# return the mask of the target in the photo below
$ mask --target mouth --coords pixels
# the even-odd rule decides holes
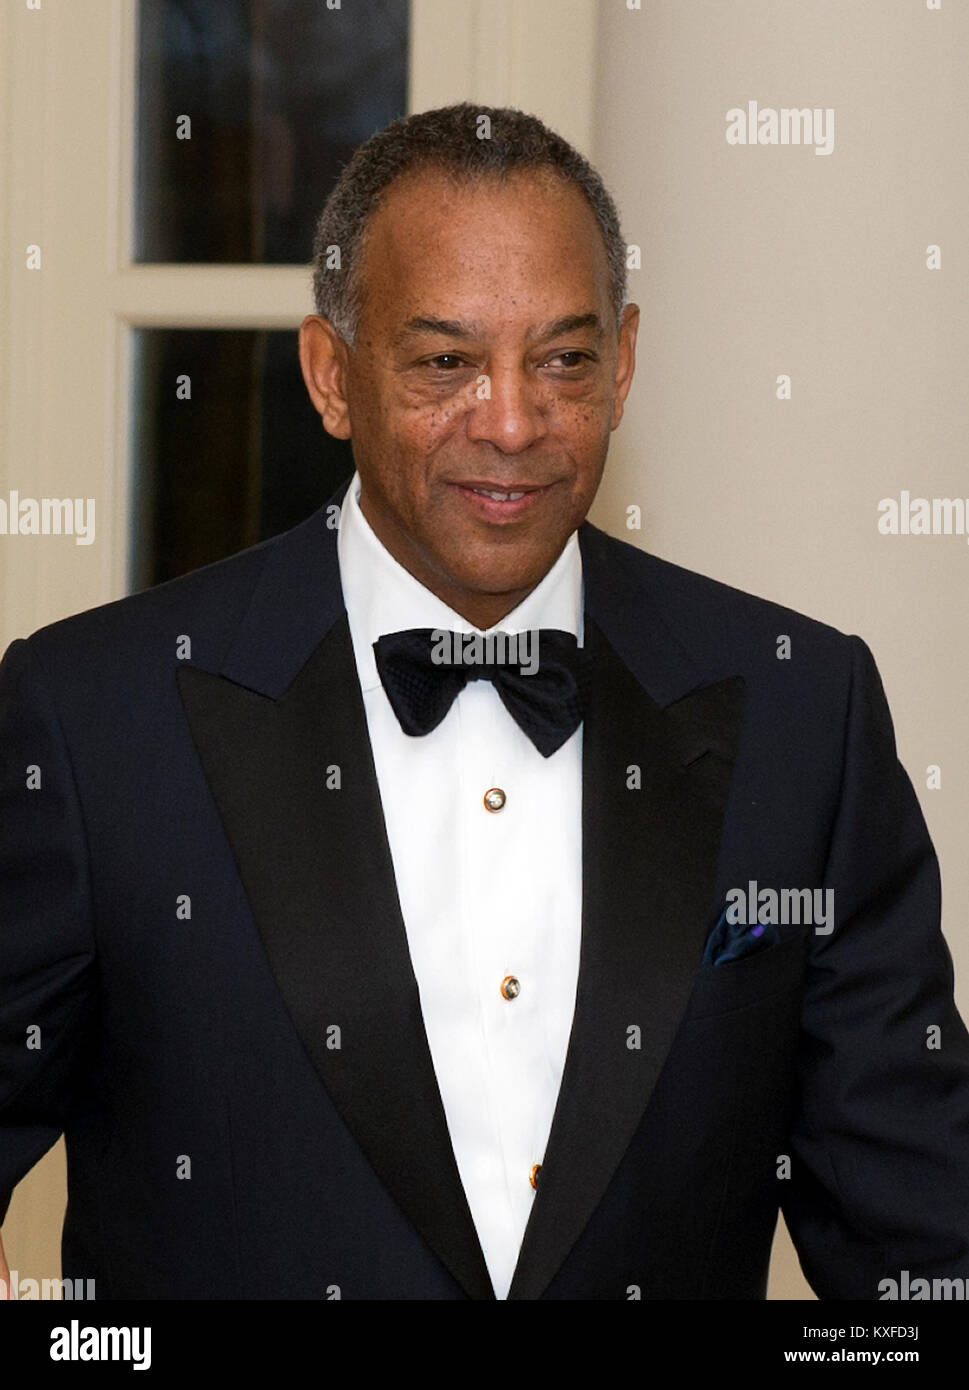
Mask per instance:
[[[473,487],[471,490],[477,494],[489,497],[493,500],[502,502],[509,501],[516,501],[525,495],[525,492],[532,489],[523,489],[504,492],[497,490],[480,487]]]
[[[513,520],[539,505],[542,498],[550,491],[554,484],[539,485],[531,482],[517,481],[503,484],[490,480],[469,480],[468,482],[451,484],[476,514],[488,520]]]

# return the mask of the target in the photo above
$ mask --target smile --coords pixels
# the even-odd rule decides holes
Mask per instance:
[[[551,489],[552,485],[535,486],[523,484],[502,489],[485,481],[481,483],[451,484],[476,516],[489,521],[508,521],[515,520],[540,504],[541,500]]]

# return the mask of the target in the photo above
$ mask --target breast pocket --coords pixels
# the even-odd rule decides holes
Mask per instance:
[[[764,948],[738,960],[702,968],[697,973],[684,1022],[751,1006],[773,995],[798,989],[804,977],[806,938],[799,934],[773,946]]]

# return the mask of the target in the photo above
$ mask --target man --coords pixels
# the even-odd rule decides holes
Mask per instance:
[[[896,757],[890,718],[873,659],[861,640],[646,555],[585,523],[632,379],[638,311],[625,301],[624,248],[614,207],[593,169],[533,117],[460,105],[396,122],[357,151],[322,213],[315,250],[316,309],[299,334],[304,381],[327,431],[352,441],[357,475],[328,508],[285,535],[164,586],[58,623],[11,647],[2,666],[3,825],[1,1200],[63,1130],[70,1173],[63,1274],[95,1281],[99,1298],[762,1299],[779,1206],[819,1296],[875,1300],[889,1277],[969,1277],[969,1039],[953,1004],[951,963],[940,929],[938,868],[914,792]]]

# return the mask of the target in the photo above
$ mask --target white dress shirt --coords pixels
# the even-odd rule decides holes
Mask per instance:
[[[341,510],[337,540],[340,574],[411,962],[420,992],[423,1019],[456,1161],[496,1295],[506,1299],[534,1197],[530,1172],[542,1160],[560,1086],[574,1010],[581,934],[582,726],[546,760],[507,712],[490,680],[469,681],[440,725],[424,737],[404,735],[379,678],[371,645],[384,633],[413,628],[478,631],[402,568],[377,538],[359,508],[360,478],[355,473]],[[495,627],[510,633],[543,627],[573,632],[582,645],[583,588],[578,537],[573,533],[555,564],[534,591]],[[497,813],[485,809],[484,793],[497,786],[507,798]],[[504,998],[501,983],[510,975],[520,982],[518,997]]]

